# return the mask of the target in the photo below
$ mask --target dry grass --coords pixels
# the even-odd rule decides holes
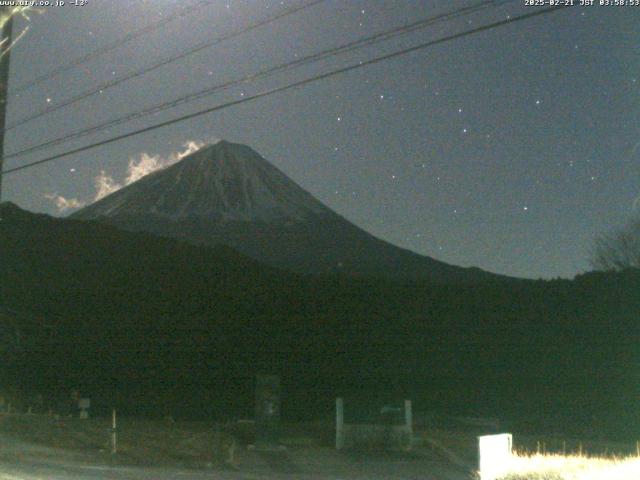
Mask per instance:
[[[515,442],[515,451],[513,457],[513,462],[506,475],[499,480],[640,480],[640,457],[636,455],[636,445],[593,440],[589,441],[550,436],[539,436],[517,435]],[[426,437],[436,441],[476,468],[478,443],[476,434],[471,432],[459,432],[430,429],[422,434]]]
[[[220,426],[204,423],[170,422],[135,420],[123,418],[118,423],[118,454],[114,458],[110,453],[110,421],[106,419],[81,420],[68,418],[58,419],[42,415],[12,415],[0,417],[0,432],[23,442],[68,452],[75,452],[94,459],[107,458],[128,464],[147,465],[184,465],[197,466],[235,464],[236,437]]]
[[[590,457],[582,455],[538,454],[522,454],[514,454],[508,469],[509,473],[501,477],[500,480],[627,480],[640,480],[640,457],[622,457],[616,458]]]

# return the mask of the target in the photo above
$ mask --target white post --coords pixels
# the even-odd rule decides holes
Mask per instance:
[[[405,416],[405,424],[409,432],[412,433],[413,429],[412,427],[413,423],[412,418],[412,404],[411,400],[405,400],[404,404]]]
[[[112,411],[112,425],[111,446],[111,451],[112,455],[117,453],[117,430],[116,415],[116,411],[114,408]]]
[[[82,398],[78,400],[78,406],[80,410],[79,418],[82,419],[88,419],[89,417],[90,399],[88,398]]]
[[[497,435],[478,436],[479,465],[480,480],[495,480],[508,473],[512,457],[512,434],[499,434]]]
[[[412,449],[413,445],[413,425],[412,408],[412,404],[411,400],[405,399],[404,403],[405,423],[405,429],[407,437],[408,444],[402,446],[405,449]]]
[[[342,398],[337,398],[336,401],[336,449],[341,450],[344,446],[344,402]]]

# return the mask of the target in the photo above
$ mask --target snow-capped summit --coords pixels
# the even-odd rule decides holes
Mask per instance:
[[[155,215],[176,221],[191,218],[203,218],[225,222],[241,221],[245,222],[302,221],[312,215],[330,212],[325,206],[249,147],[222,140],[215,144],[204,147],[181,161],[160,171],[155,172],[91,205],[74,215],[74,218],[114,217],[121,215]]]
[[[388,277],[444,283],[470,283],[500,278],[478,269],[452,266],[398,247],[377,238],[354,225],[321,203],[248,146],[221,141],[197,151],[168,167],[154,172],[73,214],[71,218],[82,220],[94,220],[111,224],[126,230],[143,231],[162,236],[180,238],[192,243],[208,245],[227,245],[255,259],[274,266],[304,273],[322,273],[341,272],[354,275]]]

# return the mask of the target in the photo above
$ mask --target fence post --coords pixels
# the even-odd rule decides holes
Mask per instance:
[[[412,404],[411,400],[405,399],[404,405],[405,415],[405,426],[407,433],[408,446],[403,445],[403,448],[411,449],[413,446],[413,427],[412,408]]]
[[[412,404],[411,400],[405,400],[405,423],[410,433],[412,433],[413,430],[412,425],[413,427],[412,412]]]
[[[111,454],[116,454],[117,452],[117,431],[116,414],[116,410],[114,409],[113,408],[112,413],[111,446]]]
[[[336,401],[336,449],[341,450],[344,446],[344,402],[342,398],[337,398]]]

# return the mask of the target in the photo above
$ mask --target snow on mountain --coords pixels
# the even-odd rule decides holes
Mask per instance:
[[[216,219],[222,222],[243,221],[271,222],[277,220],[302,221],[311,215],[331,212],[326,207],[249,147],[222,141],[205,147],[167,168],[153,173],[134,183],[131,188],[123,188],[73,215],[74,218],[114,217],[121,214],[132,215],[144,215],[149,214],[175,220],[190,218]]]

